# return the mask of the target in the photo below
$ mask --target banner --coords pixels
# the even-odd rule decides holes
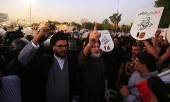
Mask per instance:
[[[106,52],[110,52],[114,47],[114,43],[113,43],[112,39],[108,30],[101,30],[100,32],[100,30],[97,32],[101,33],[101,37],[99,39],[101,43],[100,48],[102,50]]]
[[[138,12],[134,21],[133,25],[131,29],[131,34],[133,38],[139,40],[143,40],[153,37],[158,27],[159,22],[163,11],[164,7],[158,7],[160,8],[156,8],[143,10],[138,11]]]

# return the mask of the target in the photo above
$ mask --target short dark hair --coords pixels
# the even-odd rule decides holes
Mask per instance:
[[[152,54],[145,52],[139,52],[136,56],[136,58],[138,58],[140,63],[143,64],[145,64],[150,72],[157,70],[156,69],[156,59]]]
[[[111,39],[116,39],[114,38],[118,39],[118,42],[121,42],[121,39],[119,37],[115,37]]]
[[[141,51],[143,50],[143,46],[142,43],[136,43],[138,42],[135,43],[131,46],[139,46]]]
[[[51,47],[55,45],[55,43],[59,40],[66,40],[68,43],[68,38],[66,34],[62,32],[57,32],[57,33],[53,35],[50,41],[50,45]]]
[[[129,42],[125,40],[122,42],[121,41],[121,46],[124,46],[128,44]]]

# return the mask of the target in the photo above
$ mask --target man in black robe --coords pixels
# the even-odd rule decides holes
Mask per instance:
[[[106,67],[103,60],[100,56],[100,42],[98,42],[100,36],[100,32],[99,34],[96,29],[97,27],[97,25],[96,25],[93,32],[91,34],[89,40],[89,41],[90,42],[86,41],[86,47],[80,52],[78,60],[81,68],[82,74],[82,88],[83,86],[81,101],[84,102],[105,102],[105,98],[107,100],[109,100],[108,96],[105,95],[105,91],[108,89],[107,82],[106,71]]]

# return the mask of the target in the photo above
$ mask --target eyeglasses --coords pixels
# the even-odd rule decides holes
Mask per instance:
[[[67,45],[57,45],[59,46],[55,45],[55,47],[63,48],[63,47],[67,48],[69,46]]]

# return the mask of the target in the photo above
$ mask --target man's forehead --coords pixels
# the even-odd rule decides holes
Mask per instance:
[[[140,49],[140,47],[138,46],[132,46],[132,49]]]
[[[100,46],[99,43],[97,43],[92,47],[99,47]]]
[[[55,41],[58,42],[68,42],[65,40],[57,40],[59,41]]]
[[[99,46],[99,43],[97,43],[93,46]]]
[[[118,41],[118,39],[113,39],[113,41]]]
[[[67,43],[67,41],[65,40],[59,40],[55,42],[57,43],[55,44],[63,43]]]

